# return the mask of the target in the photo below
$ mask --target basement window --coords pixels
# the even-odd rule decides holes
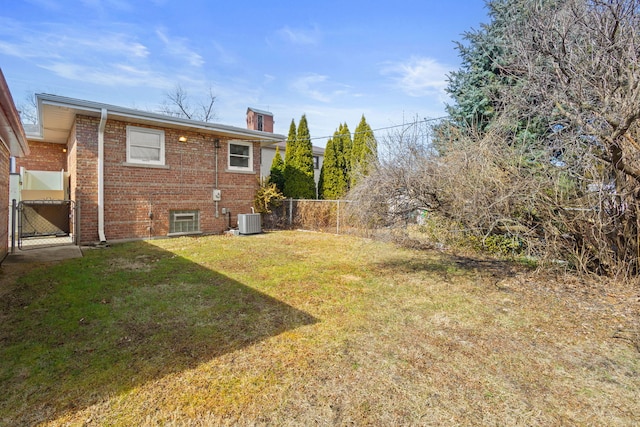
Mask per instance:
[[[127,162],[130,163],[156,165],[165,165],[165,136],[162,130],[137,127],[131,126],[127,126],[127,139],[126,143],[127,153]]]
[[[199,215],[199,211],[197,210],[190,211],[184,210],[170,210],[169,230],[169,234],[185,234],[198,233],[200,232]]]
[[[228,145],[228,169],[231,171],[253,171],[253,145],[250,143],[238,141],[230,141]]]

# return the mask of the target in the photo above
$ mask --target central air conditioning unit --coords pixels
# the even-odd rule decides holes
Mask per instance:
[[[261,233],[261,214],[257,213],[251,214],[238,214],[238,224],[239,234],[245,235],[248,234],[256,234]]]

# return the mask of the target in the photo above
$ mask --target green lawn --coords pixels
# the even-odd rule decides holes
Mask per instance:
[[[247,237],[210,236],[117,244],[109,248],[85,250],[83,258],[37,267],[19,275],[3,266],[0,296],[0,425],[271,425],[631,425],[640,423],[640,354],[636,347],[638,304],[631,289],[619,288],[601,289],[569,277],[545,278],[504,262],[463,258],[436,252],[401,249],[390,244],[346,236],[299,232],[275,232]]]

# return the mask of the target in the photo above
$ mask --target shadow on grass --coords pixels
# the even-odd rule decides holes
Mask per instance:
[[[514,276],[518,271],[527,268],[512,261],[505,260],[472,258],[470,257],[445,254],[437,254],[431,252],[424,256],[418,256],[408,259],[406,257],[392,258],[385,261],[379,265],[380,268],[391,271],[408,273],[419,272],[427,272],[436,274],[446,279],[452,276],[466,276],[470,274],[481,274],[485,276],[491,276],[504,278]]]
[[[226,353],[232,352],[288,330],[318,322],[314,317],[219,273],[149,244],[137,242],[87,252],[85,257],[35,269],[18,281],[0,300],[0,425],[30,425],[57,419],[68,411],[76,411],[164,376],[194,367]]]

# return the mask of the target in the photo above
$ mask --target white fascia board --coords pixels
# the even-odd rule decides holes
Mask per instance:
[[[242,139],[247,139],[256,140],[264,144],[269,144],[282,141],[286,138],[282,135],[244,129],[232,126],[210,123],[175,117],[145,111],[88,101],[47,94],[37,94],[38,104],[57,106],[74,109],[99,115],[103,108],[107,109],[110,117],[119,117],[132,120],[144,120],[172,127],[190,128],[196,130],[215,132]],[[42,123],[41,117],[39,122]]]

